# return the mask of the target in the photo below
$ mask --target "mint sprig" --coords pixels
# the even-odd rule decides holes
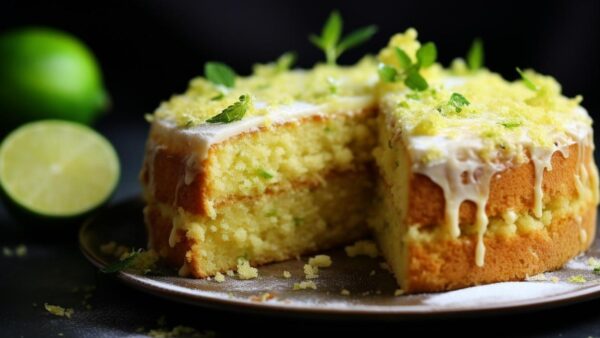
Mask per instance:
[[[436,45],[432,42],[428,42],[421,46],[417,51],[416,55],[419,66],[423,68],[426,68],[432,65],[436,61],[437,57],[437,50]]]
[[[275,68],[278,73],[284,72],[292,68],[292,67],[295,63],[297,58],[297,54],[294,52],[287,52],[283,54],[276,60],[275,64]]]
[[[450,98],[448,102],[448,105],[454,107],[456,112],[459,113],[461,112],[463,107],[468,106],[470,103],[464,96],[458,93],[453,93]]]
[[[478,70],[483,67],[484,61],[484,55],[483,44],[482,39],[476,38],[473,42],[470,48],[467,53],[466,59],[468,68],[472,71]]]
[[[224,109],[222,112],[210,118],[205,122],[212,123],[229,123],[235,121],[241,120],[250,106],[250,99],[249,95],[244,94],[239,97],[238,101]]]
[[[324,52],[327,64],[336,64],[336,62],[342,53],[350,49],[358,46],[369,40],[377,31],[377,27],[373,25],[360,28],[341,38],[343,26],[343,21],[341,16],[338,11],[333,11],[324,25],[320,36],[314,35],[315,34],[309,36],[309,40]]]
[[[223,63],[219,62],[207,62],[204,67],[204,74],[206,79],[214,84],[218,86],[223,86],[229,88],[233,88],[235,84],[236,73],[232,68]]]
[[[435,63],[437,56],[437,48],[433,42],[428,42],[420,47],[416,53],[417,60],[413,63],[411,59],[405,51],[397,46],[394,50],[396,57],[400,66],[400,70],[392,66],[380,63],[378,67],[378,72],[379,76],[382,81],[391,83],[403,81],[406,86],[412,90],[421,91],[426,90],[429,86],[425,78],[420,73],[420,69],[428,67]]]

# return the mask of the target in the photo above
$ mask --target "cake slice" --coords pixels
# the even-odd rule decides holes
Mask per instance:
[[[568,99],[560,94],[560,87],[554,79],[531,72],[524,73],[521,81],[509,82],[486,70],[467,70],[459,59],[449,71],[436,64],[420,71],[430,86],[425,90],[412,90],[402,83],[382,82],[380,89],[379,144],[374,153],[380,176],[375,214],[370,221],[383,253],[405,293],[439,291],[492,282],[523,279],[527,276],[559,268],[571,258],[588,248],[595,236],[595,221],[598,198],[598,176],[593,157],[594,148],[590,117],[579,104],[581,98]],[[394,37],[379,56],[382,63],[395,69],[402,69],[395,54],[398,49],[417,63],[416,51],[420,48],[414,29]]]
[[[363,237],[368,231],[364,218],[373,195],[372,149],[376,142],[376,104],[372,90],[377,81],[374,59],[367,58],[352,67],[321,65],[309,71],[277,69],[276,65],[259,65],[251,77],[236,77],[235,86],[226,90],[202,78],[193,80],[188,91],[162,104],[154,114],[141,178],[147,203],[145,213],[151,247],[184,274],[205,277],[236,268],[240,259],[254,265],[287,259],[309,252],[325,249]],[[239,97],[249,101],[237,103],[246,105],[243,118],[235,121],[210,123],[210,119],[237,102]]]

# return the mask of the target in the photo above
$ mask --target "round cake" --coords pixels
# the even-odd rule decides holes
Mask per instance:
[[[203,278],[237,269],[243,279],[257,276],[253,266],[291,258],[348,243],[372,235],[402,289],[407,293],[440,291],[499,281],[517,280],[558,268],[589,247],[595,236],[596,207],[598,203],[598,173],[594,162],[592,120],[580,104],[581,97],[566,98],[556,80],[527,69],[513,83],[486,69],[469,67],[459,58],[447,69],[436,63],[431,44],[421,44],[414,29],[393,36],[377,57],[367,57],[350,68],[325,63],[308,70],[282,69],[275,64],[257,66],[251,77],[237,77],[228,89],[201,77],[193,80],[188,91],[160,105],[153,117],[141,179],[147,204],[145,211],[150,247],[185,275]]]

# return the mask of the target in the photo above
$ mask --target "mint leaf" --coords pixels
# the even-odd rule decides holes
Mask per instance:
[[[275,66],[276,70],[278,73],[287,71],[288,70],[293,66],[296,61],[298,55],[294,52],[287,52],[283,54],[277,59]]]
[[[328,64],[334,64],[337,57],[336,47],[340,38],[343,24],[342,19],[338,11],[333,11],[328,18],[323,28],[320,36],[310,35],[309,40],[318,47],[323,50],[326,56],[326,60]]]
[[[141,249],[137,251],[132,251],[127,257],[123,259],[113,263],[101,269],[101,272],[106,273],[115,273],[123,270],[130,266],[133,262],[134,260],[141,251]]]
[[[232,68],[223,63],[217,62],[207,62],[204,67],[204,74],[207,80],[211,82],[216,85],[221,85],[230,88],[234,87],[235,83],[236,74]]]
[[[341,55],[345,51],[355,47],[369,40],[377,31],[377,27],[373,25],[363,27],[356,30],[344,37],[338,46],[337,51],[337,56]]]
[[[395,68],[382,63],[381,62],[378,66],[378,74],[381,80],[385,82],[395,82],[397,81],[398,73]]]
[[[538,90],[538,86],[530,79],[529,79],[519,67],[517,67],[516,70],[519,74],[520,75],[524,85],[528,88],[534,91],[536,91]]]
[[[323,28],[320,36],[314,35],[309,35],[309,41],[319,48],[324,52],[326,58],[326,62],[331,65],[335,64],[337,59],[342,53],[363,43],[369,39],[375,34],[377,30],[376,26],[367,26],[354,31],[340,40],[343,26],[343,21],[338,11],[332,11]]]
[[[214,116],[205,122],[212,123],[229,123],[235,121],[241,120],[245,114],[249,107],[250,103],[250,97],[247,95],[241,95],[238,101],[224,109],[220,114]]]
[[[436,61],[437,57],[437,48],[433,42],[428,42],[420,47],[417,51],[416,55],[417,59],[417,63],[423,68],[426,68],[432,65]]]
[[[273,174],[272,174],[265,170],[261,168],[257,170],[257,174],[262,178],[266,179],[270,179],[274,177]]]
[[[466,59],[469,70],[475,71],[479,69],[483,66],[484,60],[484,55],[483,44],[481,39],[477,38],[473,42],[470,48],[467,53]]]
[[[412,67],[407,71],[405,80],[404,81],[405,85],[411,89],[418,91],[423,91],[427,89],[428,88],[428,84],[426,80],[419,74],[418,68],[414,67]]]
[[[341,35],[343,24],[342,19],[338,11],[334,10],[330,15],[323,28],[321,36],[321,42],[323,47],[327,49],[335,49],[336,45],[337,45]]]
[[[470,103],[464,96],[458,93],[453,93],[450,98],[448,104],[451,106],[455,107],[455,111],[458,113],[462,111],[462,108],[469,105]]]
[[[397,58],[402,69],[407,69],[411,66],[412,62],[410,58],[406,52],[400,48],[396,46],[395,50]]]
[[[505,127],[509,129],[512,129],[518,127],[522,125],[522,122],[520,121],[508,121],[504,122],[501,122],[500,124]]]

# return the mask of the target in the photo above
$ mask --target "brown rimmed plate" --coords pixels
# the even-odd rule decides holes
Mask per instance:
[[[365,257],[348,258],[342,249],[326,252],[333,260],[332,267],[320,269],[318,279],[313,279],[318,289],[293,290],[294,284],[304,280],[303,266],[308,258],[270,264],[259,268],[259,278],[250,280],[242,280],[227,276],[225,282],[219,283],[213,280],[201,280],[178,277],[174,271],[165,270],[160,273],[140,274],[127,271],[117,272],[116,277],[132,287],[167,299],[196,305],[240,312],[263,313],[340,318],[361,318],[397,320],[459,315],[475,315],[532,310],[570,304],[598,297],[600,293],[600,276],[593,273],[593,269],[589,262],[590,257],[600,257],[600,241],[596,240],[592,249],[569,262],[563,269],[544,274],[544,278],[522,282],[499,283],[442,293],[394,296],[397,287],[391,274],[380,266],[382,260]],[[82,252],[96,266],[100,268],[114,262],[115,258],[101,253],[100,246],[111,241],[131,247],[145,247],[146,237],[142,214],[143,202],[138,199],[132,199],[106,209],[87,221],[80,230],[79,239]],[[292,278],[283,278],[283,270],[291,272]],[[576,283],[572,278],[583,279],[584,283]],[[342,295],[342,289],[349,290],[349,295]]]

